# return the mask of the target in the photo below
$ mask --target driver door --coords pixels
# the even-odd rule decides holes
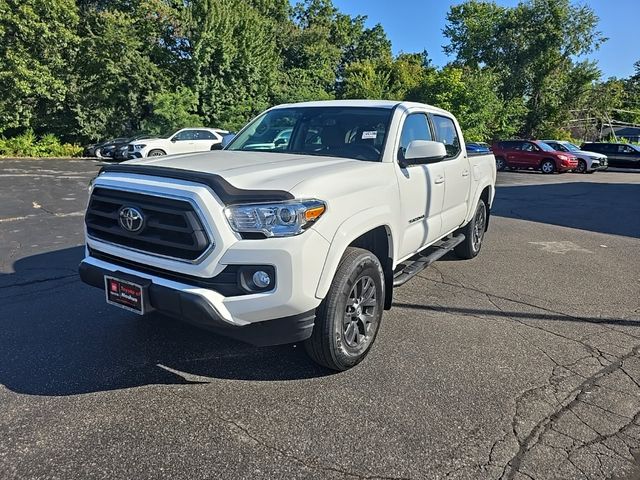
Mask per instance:
[[[435,241],[441,236],[442,222],[441,217],[445,193],[445,175],[443,165],[438,163],[419,165],[411,165],[404,168],[396,162],[396,174],[398,181],[402,216],[401,221],[404,228],[404,235],[401,241],[399,252],[400,258],[406,258],[419,251],[426,245]],[[409,114],[405,119],[402,127],[398,152],[398,160],[403,161],[404,153],[411,142],[415,140],[433,140],[433,135],[427,113],[420,112]]]

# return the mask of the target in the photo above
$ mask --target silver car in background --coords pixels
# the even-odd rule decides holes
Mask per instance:
[[[570,153],[579,159],[578,167],[573,171],[576,173],[592,173],[598,170],[606,170],[608,167],[608,156],[599,153],[581,150],[580,148],[571,142],[558,140],[541,140],[557,151]]]

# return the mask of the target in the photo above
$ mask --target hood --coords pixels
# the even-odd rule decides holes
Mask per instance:
[[[148,145],[152,144],[163,143],[168,141],[168,139],[156,138],[149,138],[145,139],[139,139],[129,142],[129,144],[134,145],[139,144]]]
[[[297,185],[305,181],[324,177],[328,178],[335,175],[343,177],[357,172],[361,172],[378,163],[342,158],[300,155],[296,154],[228,151],[211,151],[192,154],[175,155],[157,158],[148,158],[126,162],[126,164],[143,165],[181,169],[215,174],[219,175],[237,188],[246,189],[274,189],[290,191]]]

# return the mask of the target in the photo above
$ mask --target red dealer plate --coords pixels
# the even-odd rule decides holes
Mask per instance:
[[[144,308],[145,302],[143,286],[127,281],[108,276],[105,276],[105,281],[106,303],[117,306],[141,315],[145,313]]]

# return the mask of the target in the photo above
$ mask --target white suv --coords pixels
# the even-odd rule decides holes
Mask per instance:
[[[178,130],[169,132],[156,138],[149,138],[132,142],[128,145],[129,157],[131,159],[189,153],[213,150],[216,145],[222,147],[222,137],[230,132],[221,129],[205,128],[185,128]]]

